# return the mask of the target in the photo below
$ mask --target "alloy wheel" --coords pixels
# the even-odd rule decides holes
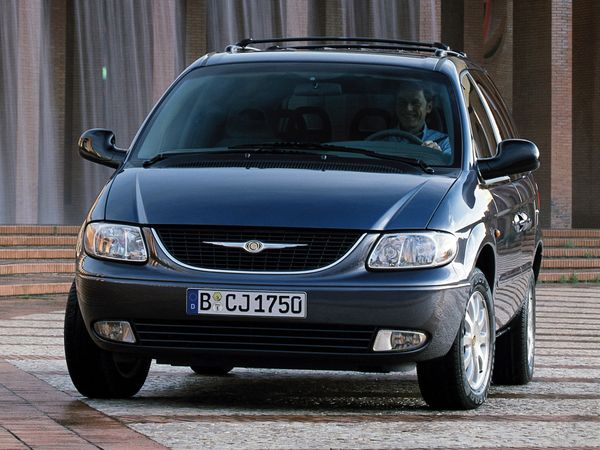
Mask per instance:
[[[489,312],[483,295],[479,291],[474,291],[469,299],[466,310],[462,340],[462,351],[464,368],[467,381],[472,390],[476,391],[486,384],[490,374],[491,332],[489,325]]]

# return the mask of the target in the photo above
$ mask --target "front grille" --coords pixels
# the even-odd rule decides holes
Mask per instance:
[[[361,353],[370,352],[376,328],[371,326],[303,324],[288,322],[271,323],[242,321],[207,321],[190,323],[176,322],[144,322],[133,323],[140,345],[159,347],[191,349],[244,350],[322,353]]]
[[[311,270],[325,267],[335,262],[348,252],[361,236],[360,232],[350,232],[322,230],[264,229],[203,228],[158,226],[155,230],[166,249],[174,258],[183,263],[197,268],[240,271],[266,271],[283,272]],[[269,249],[253,254],[239,248],[230,248],[204,243],[208,241],[227,242],[245,242],[255,240],[267,243],[305,244],[306,246],[281,249]]]

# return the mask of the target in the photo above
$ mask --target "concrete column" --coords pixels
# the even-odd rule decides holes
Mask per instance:
[[[176,9],[177,5],[175,0],[152,0],[152,15],[153,25],[152,29],[153,39],[153,66],[152,89],[152,99],[155,103],[161,95],[174,79],[178,73],[176,56],[177,54],[177,16]]]
[[[342,5],[341,0],[330,0],[326,1],[318,0],[309,0],[308,13],[308,27],[309,35],[314,36],[342,36],[344,32]]]
[[[27,0],[18,3],[18,46],[17,69],[18,75],[17,98],[16,173],[16,223],[37,223],[38,215],[38,175],[39,167],[38,160],[40,119],[39,115],[40,105],[40,61],[41,35],[39,31],[42,26],[42,0]]]
[[[187,0],[185,6],[185,65],[187,66],[208,52],[207,43],[207,29],[206,25],[207,15],[206,0]]]
[[[308,35],[308,20],[309,0],[286,0],[285,3],[284,15],[285,25],[285,35],[290,36],[304,36]]]
[[[428,0],[419,2],[419,41],[426,42],[441,42],[441,4],[441,0]]]
[[[39,143],[38,162],[39,168],[38,181],[39,187],[38,194],[38,223],[63,223],[65,207],[63,202],[65,179],[65,153],[73,148],[73,144],[65,146],[65,122],[67,117],[66,94],[66,62],[67,28],[68,13],[67,8],[67,0],[44,0],[42,4],[42,27],[39,31],[41,42],[40,59],[38,63],[40,75],[39,108]]]
[[[572,6],[571,0],[552,0],[551,40],[551,52],[549,59],[551,74],[551,147],[551,219],[550,224],[552,228],[571,228],[572,224],[572,82]]]

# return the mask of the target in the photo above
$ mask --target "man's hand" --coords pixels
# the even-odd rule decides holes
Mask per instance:
[[[425,146],[439,151],[442,152],[442,150],[440,146],[435,142],[430,140],[426,141],[423,141],[422,146]]]

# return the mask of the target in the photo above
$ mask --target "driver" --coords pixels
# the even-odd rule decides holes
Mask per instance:
[[[407,82],[402,84],[396,95],[396,104],[395,108],[398,121],[398,128],[402,131],[410,133],[421,140],[423,145],[440,151],[445,155],[451,156],[451,148],[447,134],[428,128],[425,120],[427,116],[432,110],[432,94],[430,90],[415,82]],[[402,141],[408,139],[401,136],[392,134],[384,137],[382,140],[393,141]]]

